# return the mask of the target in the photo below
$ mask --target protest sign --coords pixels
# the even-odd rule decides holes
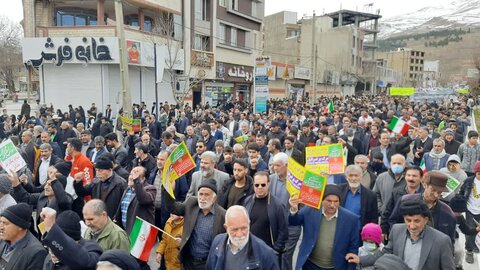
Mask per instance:
[[[308,206],[318,209],[320,208],[321,203],[326,184],[327,184],[327,178],[325,177],[307,170],[305,173],[303,184],[301,187],[299,195],[299,199],[301,199],[302,203]]]
[[[411,87],[391,87],[390,90],[390,96],[409,96],[414,94],[415,92],[415,88]]]
[[[128,131],[139,132],[141,131],[141,119],[134,119],[123,117],[121,117],[122,127],[124,129]]]
[[[292,197],[292,195],[297,196],[299,195],[303,180],[305,176],[305,169],[302,165],[298,164],[295,160],[290,157],[288,163],[288,167],[287,176],[286,187],[288,192]]]
[[[10,171],[16,172],[27,165],[25,161],[22,157],[13,143],[9,138],[8,140],[6,140],[0,144],[0,164],[4,170],[10,174]]]
[[[340,174],[344,172],[344,157],[343,148],[341,144],[331,144],[319,146],[306,147],[306,162],[305,169],[309,170],[316,173],[322,174]]]
[[[173,190],[171,183],[191,170],[196,167],[196,165],[187,148],[185,142],[183,142],[177,146],[169,156],[165,163],[164,168],[162,174],[162,184],[166,190],[171,196],[173,198],[175,198]]]
[[[446,186],[448,190],[447,192],[443,192],[442,195],[443,198],[445,198],[447,197],[453,192],[461,185],[460,181],[452,177],[448,177],[447,183]]]

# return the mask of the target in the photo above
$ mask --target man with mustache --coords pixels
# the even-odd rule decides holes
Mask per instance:
[[[179,252],[179,257],[183,270],[202,270],[206,269],[207,258],[214,238],[217,235],[225,232],[223,225],[225,221],[225,210],[216,203],[217,199],[217,186],[215,180],[211,179],[202,182],[197,189],[198,196],[190,196],[183,202],[176,202],[162,186],[162,197],[165,198],[166,205],[169,212],[184,217],[184,225]],[[174,188],[175,181],[171,184]]]
[[[229,208],[225,215],[225,222],[224,226],[227,232],[216,236],[212,244],[207,261],[207,269],[225,269],[226,265],[230,270],[251,269],[280,269],[277,262],[277,259],[272,249],[268,246],[260,239],[250,233],[250,220],[246,209],[243,206],[235,205]]]
[[[361,179],[363,172],[362,168],[357,165],[350,165],[346,167],[345,172],[347,183],[339,185],[339,187],[342,193],[341,202],[341,206],[360,217],[360,222],[362,227],[369,223],[378,223],[378,212],[376,194],[370,190],[361,185]]]
[[[217,161],[217,157],[215,153],[211,151],[205,151],[201,156],[200,166],[200,170],[193,173],[189,191],[188,190],[187,197],[198,195],[197,194],[198,188],[205,180],[214,179],[216,182],[216,189],[220,191],[223,187],[224,183],[229,180],[230,176],[226,173],[215,169],[215,165]]]

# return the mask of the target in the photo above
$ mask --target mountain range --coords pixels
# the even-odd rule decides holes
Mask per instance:
[[[423,7],[415,12],[411,13],[394,16],[389,18],[381,19],[379,23],[380,32],[378,38],[383,39],[391,37],[405,35],[424,33],[437,30],[460,28],[480,28],[480,0],[455,0],[443,5]]]

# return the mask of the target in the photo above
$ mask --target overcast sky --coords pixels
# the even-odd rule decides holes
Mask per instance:
[[[373,1],[373,0],[314,0],[266,0],[266,5],[265,15],[268,15],[285,10],[297,12],[298,17],[301,18],[303,14],[312,15],[314,9],[317,15],[339,10],[340,8],[354,10],[371,12],[373,13],[380,8],[380,14],[385,18],[414,11],[426,6],[437,6],[454,0],[404,0],[400,1],[382,0]],[[19,22],[23,19],[22,0],[1,0],[2,3],[0,11],[0,15],[6,16],[15,22]],[[372,8],[365,5],[373,3]]]

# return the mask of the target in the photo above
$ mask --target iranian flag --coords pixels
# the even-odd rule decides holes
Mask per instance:
[[[427,170],[426,172],[425,160],[423,159],[422,158],[420,165],[421,170],[422,168],[423,174],[426,174]]]
[[[158,231],[160,231],[156,227],[149,223],[137,217],[136,218],[132,231],[130,235],[130,240],[131,244],[130,251],[131,255],[143,261],[148,262],[151,251],[155,244]]]
[[[388,127],[392,132],[398,133],[404,135],[407,133],[410,127],[410,125],[404,121],[395,116],[393,116]]]
[[[328,105],[328,111],[331,113],[335,112],[334,111],[334,105],[332,100],[331,99]]]

